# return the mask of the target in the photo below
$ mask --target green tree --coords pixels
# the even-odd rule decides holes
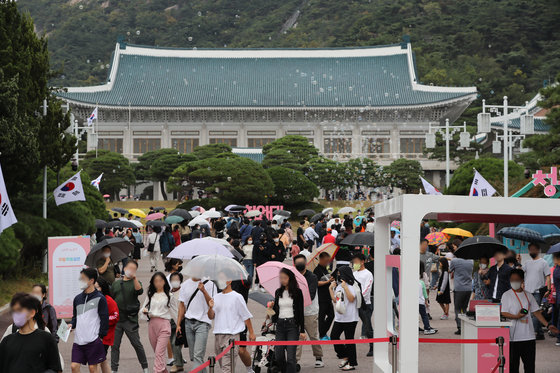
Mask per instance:
[[[311,200],[319,195],[319,191],[316,185],[308,179],[303,172],[278,166],[265,169],[274,184],[274,193],[272,197],[272,202],[289,206],[294,205]]]
[[[16,266],[18,261],[20,251],[23,245],[16,237],[13,228],[8,228],[3,231],[0,235],[0,278],[2,278],[4,274],[6,274],[13,270]]]
[[[133,165],[135,174],[137,180],[153,180],[151,174],[153,162],[157,159],[165,155],[177,155],[178,153],[177,149],[167,148],[164,148],[156,150],[147,152],[138,157],[138,162]]]
[[[182,164],[186,162],[192,162],[197,160],[195,156],[191,154],[167,154],[156,158],[152,165],[151,170],[151,179],[155,181],[160,181],[161,189],[164,200],[167,200],[167,195],[165,192],[165,183],[169,178],[173,171]]]
[[[389,179],[392,186],[402,189],[406,193],[417,192],[422,186],[420,178],[423,174],[423,169],[419,162],[415,160],[410,160],[403,157],[392,162],[388,167],[384,168],[384,172],[388,174]]]
[[[318,156],[313,158],[305,164],[305,175],[318,187],[325,190],[328,194],[329,191],[341,188],[344,176],[345,165],[325,157]]]
[[[474,168],[500,193],[503,191],[503,160],[497,158],[485,157],[478,159],[469,161],[461,165],[458,169],[454,171],[449,187],[445,190],[445,194],[460,195],[469,195],[471,185],[474,177]],[[524,170],[522,166],[510,160],[508,173],[509,177],[509,186],[524,178]]]
[[[118,153],[106,151],[98,152],[98,158],[95,157],[95,151],[89,151],[82,163],[82,167],[86,170],[89,175],[96,175],[92,177],[96,177],[103,172],[103,177],[99,187],[102,194],[108,193],[114,199],[118,200],[120,190],[134,184],[135,180],[134,172],[127,158]]]
[[[354,188],[359,191],[364,187],[377,187],[383,185],[383,169],[372,160],[368,158],[353,158],[344,164],[344,169],[343,176],[344,174],[343,185]]]
[[[218,154],[227,153],[231,153],[232,149],[229,145],[220,143],[215,144],[211,144],[200,146],[195,147],[192,154],[199,160],[203,160],[209,158],[215,158]]]
[[[264,158],[262,164],[264,168],[270,168],[276,166],[280,166],[301,171],[303,171],[306,163],[318,155],[318,150],[311,144],[307,138],[295,135],[288,135],[274,141],[264,146],[263,149]]]

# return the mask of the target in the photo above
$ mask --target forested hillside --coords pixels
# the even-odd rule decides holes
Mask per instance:
[[[477,86],[482,97],[492,100],[508,94],[511,104],[519,104],[531,97],[560,70],[560,2],[556,0],[348,0],[137,0],[19,0],[18,5],[32,14],[39,33],[45,33],[48,37],[52,68],[58,71],[52,81],[54,85],[89,85],[104,81],[116,40],[120,36],[135,44],[196,48],[272,47],[330,47],[378,45],[400,42],[403,35],[410,35],[417,60],[420,80],[428,84]]]

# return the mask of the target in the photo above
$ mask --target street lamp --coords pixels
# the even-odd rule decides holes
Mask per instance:
[[[425,141],[426,143],[426,148],[435,148],[436,144],[436,133],[441,133],[445,141],[446,153],[446,187],[449,187],[450,181],[450,141],[455,133],[460,130],[464,130],[460,134],[460,148],[467,148],[469,145],[471,140],[470,135],[466,130],[466,124],[464,121],[463,125],[451,126],[449,124],[449,120],[447,117],[445,121],[445,126],[437,126],[429,125],[429,131],[426,135]]]
[[[489,133],[491,130],[491,113],[500,114],[500,109],[502,113],[502,117],[504,134],[500,136],[496,136],[497,140],[492,143],[493,153],[499,153],[501,150],[501,141],[504,142],[503,150],[504,164],[504,197],[508,197],[508,165],[509,159],[513,158],[513,145],[516,141],[524,138],[528,134],[534,134],[534,117],[529,112],[528,103],[526,102],[525,106],[508,106],[508,99],[505,95],[503,98],[503,105],[486,105],[485,100],[482,100],[482,112],[477,115],[477,121],[478,133]],[[520,135],[513,135],[509,129],[509,125],[511,120],[510,115],[510,111],[515,112],[522,111],[526,112],[520,116]],[[485,112],[488,107],[489,112]]]

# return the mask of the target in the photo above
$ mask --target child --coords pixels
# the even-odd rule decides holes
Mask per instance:
[[[423,268],[422,262],[420,267],[419,288],[419,312],[423,322],[424,328],[424,335],[431,335],[437,333],[437,329],[435,329],[430,326],[429,319],[426,309],[428,305],[428,295],[426,289],[426,285],[423,279],[424,268]]]

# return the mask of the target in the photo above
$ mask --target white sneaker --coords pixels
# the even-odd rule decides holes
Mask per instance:
[[[424,330],[424,335],[429,335],[436,334],[438,330],[433,328],[429,329]]]
[[[263,293],[266,293],[266,290],[262,287],[260,287],[260,291]]]
[[[149,369],[148,368],[144,368],[143,371],[143,373],[149,373]]]
[[[317,368],[321,368],[325,366],[324,362],[321,360],[317,360],[319,359],[315,360],[315,364],[314,367]]]
[[[448,320],[448,315],[442,315],[440,318],[440,320]]]
[[[168,358],[167,361],[167,365],[170,366],[174,365],[174,358]]]
[[[250,366],[248,367],[247,368],[247,373],[255,373],[251,366]]]

